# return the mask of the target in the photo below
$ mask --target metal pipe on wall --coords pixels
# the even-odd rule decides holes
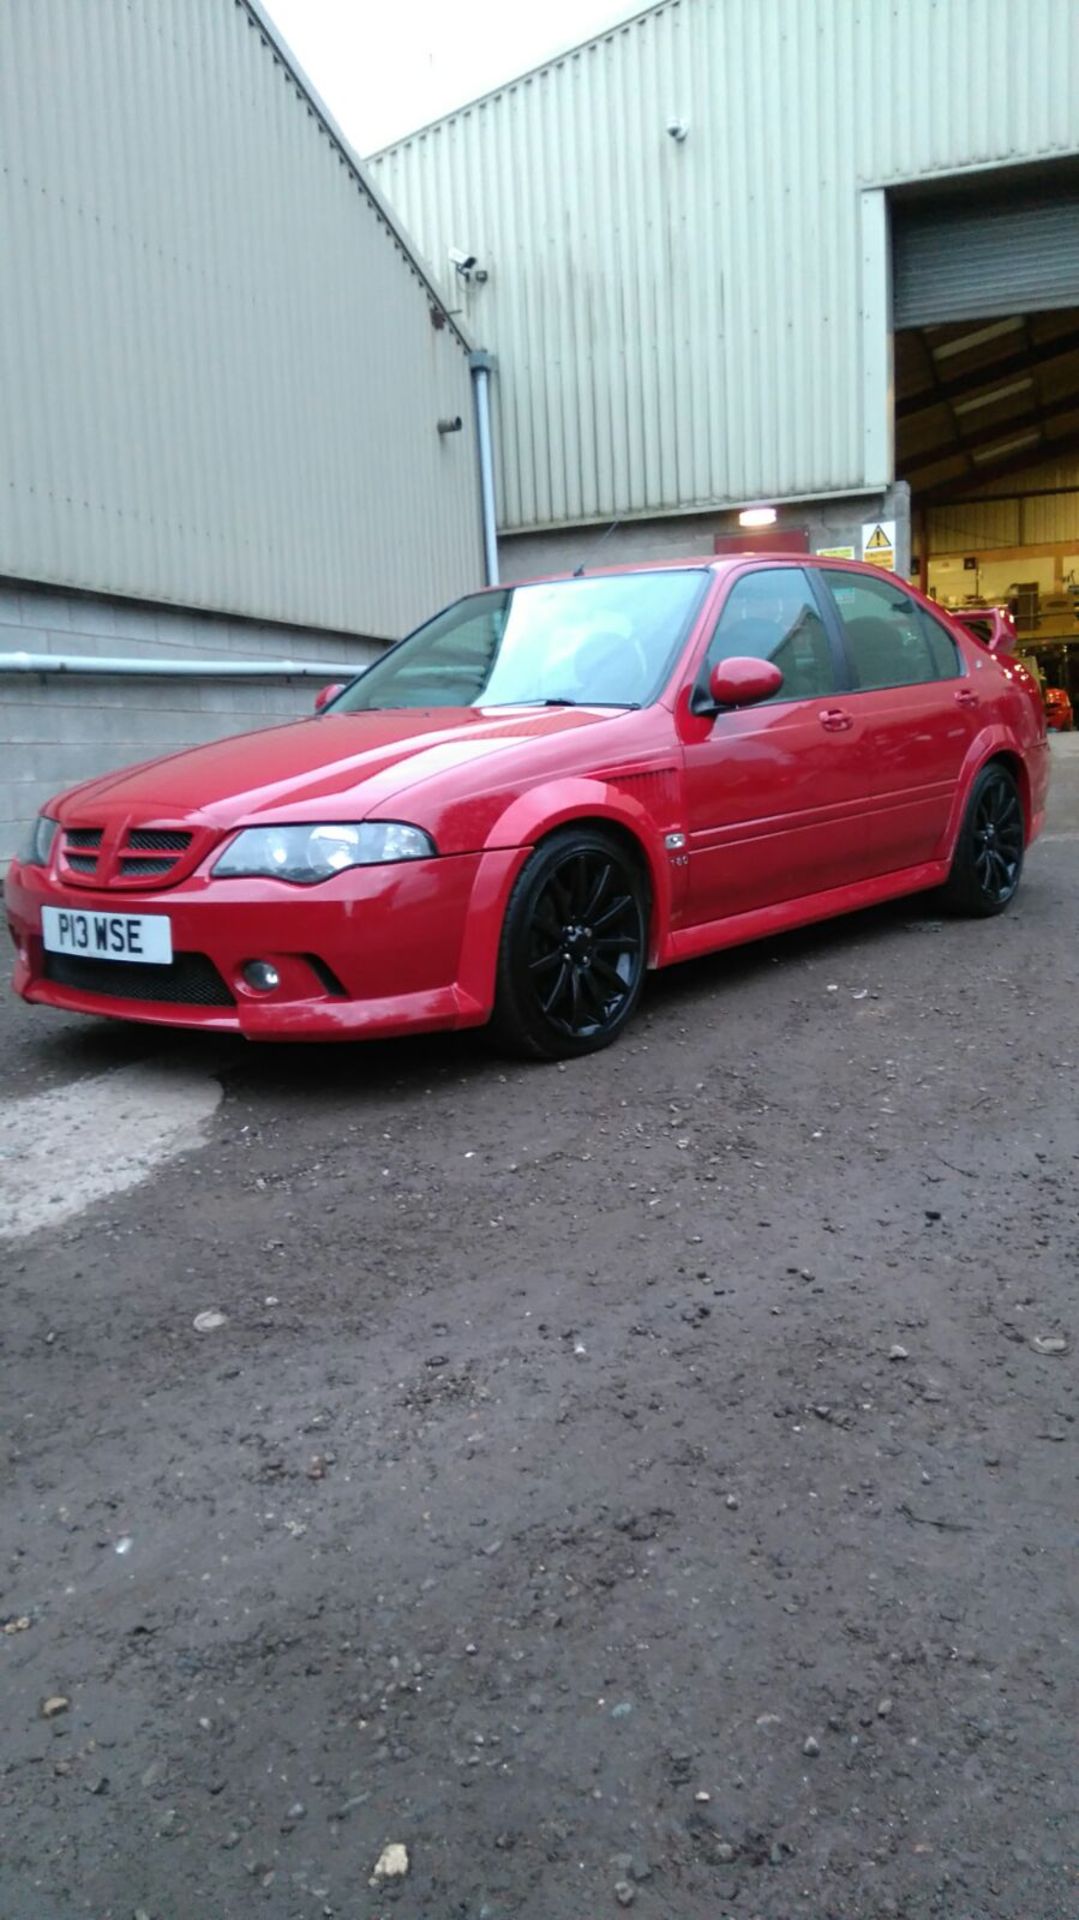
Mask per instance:
[[[181,659],[111,656],[44,654],[24,652],[0,652],[0,673],[55,675],[103,675],[171,677],[216,679],[273,678],[312,678],[347,681],[363,671],[363,667],[319,662]]]
[[[490,399],[490,377],[495,365],[494,356],[482,350],[470,354],[469,363],[473,379],[480,475],[481,508],[487,585],[492,586],[499,584],[499,572]]]

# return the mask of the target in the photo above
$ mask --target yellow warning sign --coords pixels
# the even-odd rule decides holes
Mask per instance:
[[[894,570],[896,526],[894,521],[863,524],[863,556],[864,560],[890,570]]]

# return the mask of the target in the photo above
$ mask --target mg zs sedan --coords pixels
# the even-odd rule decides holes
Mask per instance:
[[[28,1000],[80,1012],[272,1039],[353,1038],[493,1024],[500,1042],[539,1059],[582,1054],[612,1042],[633,1015],[647,970],[917,891],[942,888],[947,904],[975,917],[999,914],[1015,897],[1026,847],[1042,827],[1049,770],[1045,722],[1035,682],[1013,658],[993,653],[888,573],[859,564],[772,557],[625,569],[485,591],[459,601],[382,656],[310,718],[194,749],[82,784],[46,807],[8,878],[5,902],[16,949],[15,989]]]

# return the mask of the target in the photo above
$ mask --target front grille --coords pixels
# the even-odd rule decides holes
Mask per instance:
[[[161,826],[135,826],[118,831],[97,827],[72,827],[65,830],[61,844],[60,873],[74,884],[111,889],[117,888],[144,889],[175,885],[186,877],[212,842],[212,830]]]
[[[44,977],[60,986],[100,996],[135,1001],[206,1006],[232,1006],[235,999],[221,975],[207,956],[196,953],[177,953],[169,965],[145,965],[50,953],[45,953]]]
[[[193,837],[192,831],[157,829],[134,829],[129,832],[126,843],[131,849],[142,851],[175,852],[185,851],[190,844]]]

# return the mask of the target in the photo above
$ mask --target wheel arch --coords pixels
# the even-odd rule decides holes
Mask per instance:
[[[1029,843],[1034,815],[1030,776],[1021,751],[1017,749],[1014,737],[1001,726],[996,726],[979,735],[969,750],[962,775],[957,785],[945,843],[947,859],[954,857],[974,784],[985,768],[995,763],[1001,763],[1016,781],[1023,813],[1025,842]]]
[[[627,855],[637,864],[648,884],[650,902],[654,891],[652,866],[647,849],[639,834],[618,817],[598,815],[575,815],[548,829],[535,841],[535,850],[539,850],[558,832],[574,828],[602,831],[606,836],[622,846]]]
[[[645,808],[632,796],[615,790],[602,781],[580,780],[561,782],[554,788],[538,789],[514,802],[488,840],[489,847],[512,845],[530,853],[566,827],[601,830],[617,838],[641,868],[649,890],[649,964],[653,966],[668,934],[672,910],[672,891],[670,863],[662,831]]]

